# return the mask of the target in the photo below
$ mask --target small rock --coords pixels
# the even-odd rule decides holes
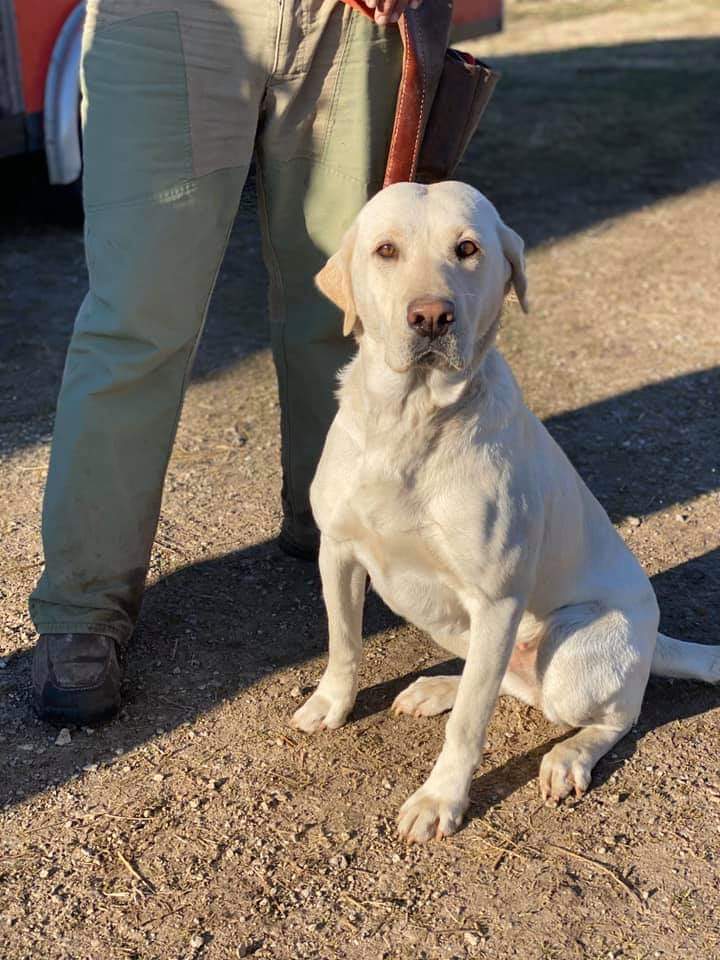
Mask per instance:
[[[239,944],[236,948],[236,956],[239,958],[244,958],[249,957],[262,947],[262,941],[250,941],[245,943]]]
[[[69,745],[72,741],[72,740],[69,728],[62,728],[59,733],[55,741],[55,745],[60,746],[64,746]]]
[[[8,665],[8,661],[4,658],[0,658],[0,669],[2,670],[6,669]]]
[[[634,527],[639,527],[641,524],[641,518],[634,516],[629,516],[628,519],[629,524]]]
[[[98,769],[98,763],[90,763],[82,767],[83,771],[88,772],[96,772]]]
[[[348,861],[346,857],[342,854],[338,854],[330,859],[330,863],[331,865],[340,869],[346,869],[348,866]]]
[[[464,942],[467,946],[472,947],[477,947],[480,943],[480,937],[474,933],[467,931],[464,935]]]
[[[194,935],[190,942],[190,946],[193,950],[197,951],[201,949],[204,945],[205,941],[203,936],[199,935]]]
[[[383,779],[382,782],[382,787],[387,790],[388,790],[392,789],[392,785],[390,781],[387,779]]]
[[[686,522],[688,518],[688,514],[678,513],[674,517],[676,521],[681,522]]]
[[[296,685],[290,690],[290,694],[293,698],[297,699],[302,696],[302,692],[300,687]]]
[[[159,783],[163,782],[165,775],[162,773],[156,773],[152,775],[150,779],[154,782]]]

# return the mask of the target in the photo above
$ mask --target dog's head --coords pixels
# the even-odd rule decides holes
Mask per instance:
[[[401,182],[378,193],[363,209],[344,237],[340,250],[333,255],[315,279],[320,290],[344,311],[344,334],[361,333],[383,344],[386,365],[400,373],[422,365],[457,371],[469,370],[493,338],[505,296],[512,285],[523,309],[527,312],[526,285],[522,239],[504,224],[493,205],[478,190],[458,182],[444,182],[429,186]]]

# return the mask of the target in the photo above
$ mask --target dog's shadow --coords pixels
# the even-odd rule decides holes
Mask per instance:
[[[485,811],[501,803],[537,777],[542,756],[556,744],[562,741],[568,734],[559,735],[509,759],[498,766],[492,766],[474,778],[471,788],[471,800],[466,820],[482,816]],[[458,674],[462,671],[462,661],[452,658],[421,671],[414,671],[389,681],[376,684],[359,692],[353,715],[353,721],[360,721],[389,708],[397,694],[419,677]],[[439,721],[444,725],[449,714],[443,714],[440,718],[411,720],[419,724]],[[483,766],[493,762],[491,755]],[[421,773],[418,769],[417,774],[419,787]]]

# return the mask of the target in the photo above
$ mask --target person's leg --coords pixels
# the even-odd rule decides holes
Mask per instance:
[[[338,311],[314,287],[313,277],[339,245],[341,237],[367,199],[381,187],[392,127],[402,64],[402,45],[397,27],[380,28],[344,4],[325,0],[305,0],[285,5],[284,37],[288,42],[279,44],[276,68],[268,86],[258,144],[259,188],[265,256],[269,271],[272,343],[279,384],[282,419],[283,504],[285,517],[281,543],[310,554],[318,541],[307,493],[336,407],[334,395],[337,371],[351,357],[353,341],[343,339]]]
[[[152,0],[102,0],[89,5],[84,57],[84,188],[89,291],[78,314],[68,353],[59,399],[43,515],[45,570],[30,600],[31,615],[41,639],[33,666],[36,701],[41,714],[64,716],[69,704],[92,713],[97,706],[88,690],[99,681],[108,643],[92,658],[90,637],[100,635],[123,646],[131,634],[139,607],[160,506],[163,482],[189,370],[249,164],[267,67],[248,53],[243,32],[231,15],[209,0],[179,0],[175,9],[154,9]],[[266,17],[258,15],[258,24],[266,29]]]

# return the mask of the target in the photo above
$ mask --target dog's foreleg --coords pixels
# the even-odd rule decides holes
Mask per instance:
[[[293,726],[309,733],[325,728],[334,729],[342,725],[353,707],[357,691],[357,680],[362,651],[362,617],[365,593],[366,571],[355,558],[349,543],[333,541],[323,534],[321,541],[319,560],[323,591],[328,619],[329,641],[329,655],[327,667],[316,690],[306,703],[296,711],[291,721]]]
[[[408,840],[420,842],[449,835],[458,829],[468,805],[470,781],[482,757],[487,728],[512,651],[523,605],[514,598],[497,602],[478,601],[472,604],[470,638],[467,655],[453,708],[447,723],[443,748],[425,784],[410,797],[400,810],[398,825],[399,833]]]

